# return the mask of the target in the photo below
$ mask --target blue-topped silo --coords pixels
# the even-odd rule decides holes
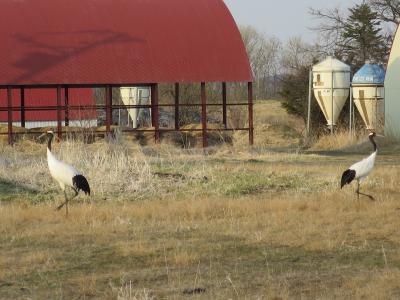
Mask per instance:
[[[367,62],[360,70],[359,69],[353,77],[352,85],[352,89],[354,102],[359,112],[363,119],[367,129],[375,131],[382,129],[384,120],[384,89],[385,71],[380,65]]]

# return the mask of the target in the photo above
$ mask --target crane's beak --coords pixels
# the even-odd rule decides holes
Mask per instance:
[[[376,134],[376,137],[384,137],[382,138],[386,137],[384,135]]]

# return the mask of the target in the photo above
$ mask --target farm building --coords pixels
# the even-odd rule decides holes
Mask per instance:
[[[400,138],[400,84],[399,86],[400,78],[400,30],[397,30],[393,43],[387,67],[385,81],[385,134],[396,138]]]
[[[203,140],[203,146],[207,146],[207,134],[211,130],[207,123],[207,111],[212,104],[207,101],[206,84],[220,84],[221,96],[218,105],[222,107],[222,130],[244,130],[249,132],[249,143],[253,142],[253,131],[252,74],[245,48],[239,31],[229,11],[222,0],[200,0],[196,1],[178,0],[163,1],[153,0],[144,1],[138,0],[42,0],[2,1],[0,13],[0,88],[8,101],[0,103],[0,111],[7,114],[7,133],[12,144],[13,126],[19,125],[18,112],[25,110],[28,123],[31,110],[49,110],[48,103],[52,105],[51,109],[56,112],[57,132],[60,137],[63,129],[63,112],[79,108],[64,100],[70,89],[95,88],[104,90],[104,101],[96,104],[96,111],[103,110],[105,114],[105,132],[110,133],[113,111],[122,107],[114,101],[113,90],[122,87],[148,87],[151,91],[151,104],[123,106],[127,109],[142,108],[151,108],[152,128],[156,142],[162,132],[181,130],[177,121],[174,128],[161,128],[159,122],[159,109],[164,106],[175,108],[175,118],[179,118],[179,109],[184,105],[180,95],[180,85],[189,83],[197,85],[201,91],[197,104],[201,112],[201,129]],[[238,128],[228,127],[227,108],[230,104],[248,108],[248,125]],[[39,108],[32,98],[25,98],[24,108],[20,106],[22,93],[14,90],[29,92],[26,89],[48,89],[54,97]],[[246,87],[247,97],[239,103],[230,103],[226,87],[231,83],[240,83]],[[175,98],[173,103],[159,103],[159,87],[160,83],[174,84]],[[136,131],[141,129],[130,128],[123,131]],[[81,113],[86,109],[80,106]]]

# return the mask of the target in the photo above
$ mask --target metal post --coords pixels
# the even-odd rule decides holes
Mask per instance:
[[[253,84],[252,82],[248,82],[248,101],[249,127],[249,144],[252,145],[254,144],[254,136],[253,117]]]
[[[206,90],[206,86],[205,82],[202,82],[201,85],[201,103],[202,113],[201,115],[202,129],[203,148],[204,148],[208,147],[207,130],[207,109]]]
[[[179,110],[180,92],[180,88],[179,83],[175,83],[175,130],[179,130]]]
[[[152,127],[155,127],[155,88],[154,84],[152,85],[151,86],[151,123]]]
[[[334,71],[332,71],[331,74],[331,110],[331,134],[333,134],[334,112],[334,80]]]
[[[64,95],[65,111],[65,126],[69,126],[69,88],[67,87],[65,87],[64,91]]]
[[[61,112],[61,88],[59,85],[57,88],[57,134],[58,138],[61,138],[62,132]]]
[[[12,109],[13,105],[12,96],[12,89],[11,87],[7,87],[7,99],[8,111],[8,141],[9,145],[12,145],[13,143],[13,132],[12,128],[13,120]]]
[[[349,128],[350,136],[354,135],[353,134],[353,121],[352,117],[353,113],[352,112],[354,108],[353,105],[353,98],[352,87],[350,84],[350,111]]]
[[[153,101],[154,107],[154,118],[155,136],[155,142],[158,143],[159,143],[160,139],[159,122],[159,110],[158,101],[159,103],[158,94],[158,84],[154,84],[153,86],[153,90],[152,95],[154,95]]]
[[[227,129],[227,87],[226,82],[223,82],[222,85],[222,98],[223,102],[222,106],[223,112],[223,124],[225,129]]]
[[[107,86],[106,89],[106,112],[106,133],[107,137],[109,135],[111,131],[112,113],[112,88],[111,86]]]
[[[311,118],[311,102],[312,96],[313,78],[313,74],[311,69],[310,68],[309,77],[309,85],[308,102],[307,119],[307,139],[311,138],[310,137]]]
[[[26,121],[25,114],[25,90],[26,89],[22,88],[20,90],[21,112],[20,110],[21,116],[21,127],[25,128],[25,119]]]

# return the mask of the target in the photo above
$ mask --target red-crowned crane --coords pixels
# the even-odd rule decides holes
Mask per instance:
[[[86,195],[90,195],[90,187],[88,182],[86,178],[82,175],[72,166],[61,161],[57,159],[51,151],[51,146],[54,135],[54,131],[46,131],[48,132],[40,136],[46,135],[48,140],[47,151],[47,157],[48,165],[50,172],[51,176],[57,181],[60,186],[62,191],[64,192],[65,200],[62,204],[57,207],[57,210],[60,210],[65,204],[66,210],[66,216],[68,216],[68,202],[77,196],[79,191],[82,190]],[[75,194],[72,198],[68,199],[66,191],[66,187],[70,187],[75,193]]]
[[[357,180],[357,188],[356,192],[359,199],[359,195],[363,195],[368,197],[372,200],[375,200],[373,196],[360,192],[360,181],[367,177],[373,169],[376,157],[378,151],[377,146],[374,139],[377,133],[373,132],[369,134],[369,139],[372,144],[374,148],[374,152],[364,159],[356,163],[351,166],[342,174],[341,183],[341,189],[345,185],[351,183],[354,179]]]

